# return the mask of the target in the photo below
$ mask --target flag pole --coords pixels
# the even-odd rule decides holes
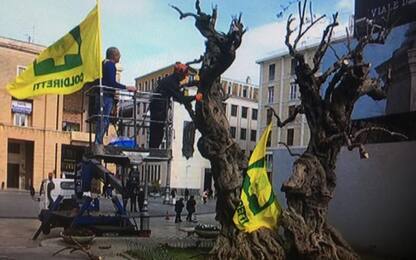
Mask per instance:
[[[102,37],[101,32],[102,34],[101,27],[101,9],[100,0],[96,0],[97,9],[98,29],[98,42],[99,48],[98,46],[99,56],[98,54],[99,59],[98,63],[100,68],[99,69],[99,84],[100,96],[99,100],[100,110],[100,126],[98,127],[102,128],[103,126],[103,105],[104,101],[103,98],[102,77]],[[96,135],[102,130],[98,128],[98,132],[96,129]],[[97,140],[97,136],[95,139]]]

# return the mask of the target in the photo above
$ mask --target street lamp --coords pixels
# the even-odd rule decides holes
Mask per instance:
[[[188,184],[187,178],[188,180],[188,169],[192,166],[188,164],[187,163],[186,170],[185,184],[185,188],[188,188],[187,185],[188,187],[187,182]]]

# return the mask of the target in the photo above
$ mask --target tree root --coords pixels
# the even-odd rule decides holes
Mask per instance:
[[[310,228],[314,225],[307,224],[304,218],[296,212],[292,207],[283,211],[282,224],[285,230],[285,235],[293,244],[293,250],[292,254],[296,254],[295,259],[327,259],[354,260],[359,258],[355,252],[334,228],[325,222],[321,225],[316,226],[314,229]]]
[[[210,253],[212,259],[256,259],[254,260],[263,259],[286,259],[285,252],[282,246],[276,231],[265,228],[262,228],[250,233],[240,232],[233,238],[229,238],[221,234],[218,238],[213,248]]]

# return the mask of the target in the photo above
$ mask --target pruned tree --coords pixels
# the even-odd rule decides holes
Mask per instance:
[[[299,17],[297,29],[291,29],[295,19],[290,15],[287,22],[287,29],[285,43],[288,48],[290,56],[294,59],[296,80],[301,94],[301,102],[289,119],[282,122],[279,117],[275,114],[278,120],[278,127],[282,127],[295,119],[297,114],[304,113],[308,123],[311,137],[305,152],[295,160],[291,177],[283,183],[282,189],[285,193],[288,207],[283,214],[282,224],[285,231],[285,237],[292,246],[291,255],[298,259],[358,259],[357,254],[334,228],[327,221],[327,216],[329,203],[333,197],[336,184],[336,176],[335,169],[337,157],[342,146],[347,146],[350,151],[358,147],[361,158],[369,158],[364,146],[365,141],[364,134],[376,131],[382,131],[389,134],[405,137],[381,127],[373,127],[362,129],[353,129],[351,125],[351,115],[356,101],[361,97],[366,95],[375,100],[385,99],[389,80],[383,82],[379,79],[371,78],[369,73],[371,64],[364,62],[363,52],[365,48],[371,44],[383,44],[390,31],[389,27],[378,26],[374,21],[367,20],[367,33],[359,37],[353,45],[347,30],[347,53],[341,56],[337,55],[331,44],[334,28],[338,26],[337,13],[332,16],[332,21],[327,25],[317,46],[311,64],[307,63],[304,52],[297,50],[298,44],[304,35],[319,21],[326,16],[315,19],[310,9],[310,19],[307,13],[307,0],[299,3]],[[337,59],[330,67],[322,71],[321,64],[323,57],[329,49],[333,50]],[[327,86],[323,95],[320,94],[324,86]]]
[[[233,63],[237,49],[240,45],[245,31],[241,19],[241,15],[232,19],[229,31],[225,33],[216,31],[215,27],[217,16],[217,7],[213,8],[211,16],[202,12],[198,0],[195,5],[197,13],[183,13],[179,8],[172,6],[180,15],[180,19],[192,16],[195,20],[195,26],[206,39],[204,55],[200,59],[202,63],[199,73],[200,80],[198,88],[198,92],[203,94],[203,102],[196,102],[195,111],[188,107],[189,112],[194,121],[196,127],[202,135],[198,142],[198,148],[201,154],[210,161],[217,197],[216,218],[222,226],[221,232],[211,253],[213,258],[224,259],[268,259],[283,258],[284,252],[277,241],[277,233],[268,229],[261,229],[251,233],[239,232],[235,227],[232,219],[239,202],[243,176],[242,172],[247,166],[247,159],[240,148],[231,137],[229,131],[229,124],[222,104],[226,97],[220,83],[220,76]]]

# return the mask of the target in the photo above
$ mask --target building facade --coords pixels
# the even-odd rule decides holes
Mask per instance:
[[[76,167],[89,143],[89,124],[87,124],[89,99],[84,94],[83,90],[70,95],[46,95],[20,100],[14,99],[4,87],[26,68],[45,47],[36,44],[0,37],[0,64],[2,69],[0,73],[0,98],[3,108],[0,112],[0,179],[1,187],[8,189],[29,189],[32,185],[37,191],[43,179],[47,178],[49,172],[53,173],[55,177],[67,177],[73,175]],[[109,134],[105,138],[106,143],[115,135],[114,128],[110,127]]]
[[[295,81],[294,62],[291,56],[286,52],[278,54],[256,61],[260,66],[260,79],[259,118],[258,131],[261,132],[267,127],[267,119],[268,107],[272,107],[282,120],[288,118],[293,109],[300,104],[300,94],[298,86]],[[270,149],[281,147],[281,142],[285,143],[289,146],[302,147],[306,146],[309,139],[309,131],[306,120],[305,115],[299,115],[296,119],[282,128],[277,127],[275,119],[273,123]],[[305,53],[306,61],[311,64],[316,45],[300,50]]]
[[[187,159],[182,152],[182,148],[184,132],[184,128],[192,121],[183,105],[173,101],[171,110],[172,116],[172,150],[173,158],[171,162],[171,170],[169,175],[166,162],[160,162],[150,163],[144,166],[143,170],[149,169],[154,169],[159,180],[150,178],[150,182],[159,182],[160,186],[165,187],[169,177],[170,188],[175,188],[181,193],[186,187],[196,193],[200,193],[209,188],[213,189],[212,173],[209,161],[202,157],[196,146],[196,142],[200,137],[200,133],[196,130],[193,156]],[[257,125],[258,107],[257,102],[258,88],[248,80],[247,83],[225,78],[221,78],[221,83],[225,93],[229,95],[228,99],[224,103],[226,114],[230,124],[230,132],[247,156],[254,150],[257,136]],[[139,91],[150,92],[156,87],[159,80],[173,72],[173,64],[153,72],[140,77],[136,78],[136,86]],[[138,137],[138,141],[140,145],[146,148],[148,135],[147,129],[143,128]],[[140,104],[137,110],[138,114],[137,117],[149,116],[148,104]],[[194,87],[185,89],[189,95],[195,95],[198,90]],[[188,78],[183,83],[190,80],[197,79],[197,73],[191,72]]]

